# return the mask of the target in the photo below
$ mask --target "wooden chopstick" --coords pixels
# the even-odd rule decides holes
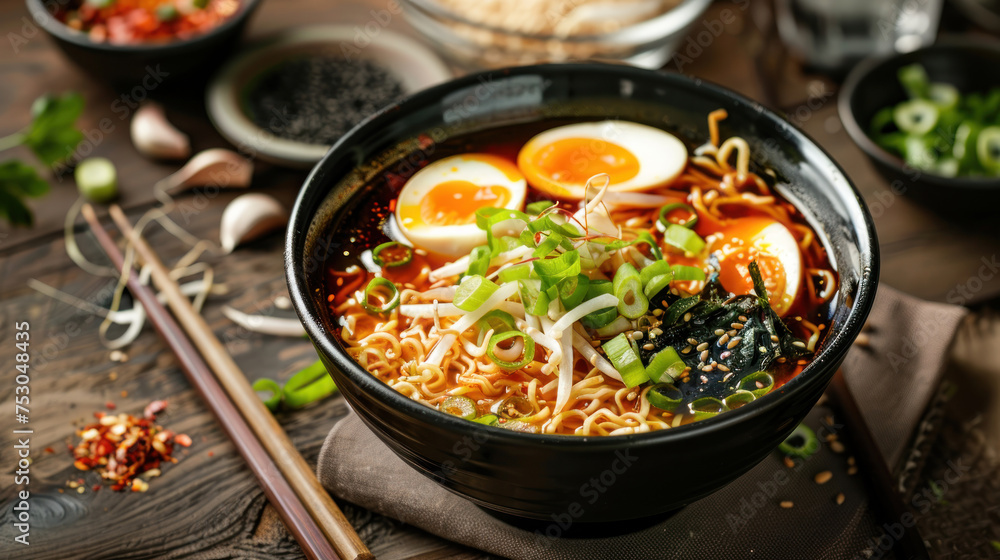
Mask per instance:
[[[369,560],[374,558],[282,429],[252,388],[246,377],[201,316],[182,293],[159,258],[142,237],[136,233],[120,207],[113,205],[109,209],[113,220],[132,245],[142,263],[150,268],[152,284],[166,297],[168,306],[213,372],[221,385],[287,481],[341,558],[348,560]]]
[[[929,554],[916,526],[916,518],[903,501],[896,487],[893,477],[878,447],[844,378],[842,371],[838,370],[835,374],[829,388],[834,404],[838,409],[848,431],[851,440],[860,450],[856,457],[860,471],[864,473],[873,499],[871,502],[880,515],[882,524],[901,528],[902,532],[899,536],[890,535],[893,540],[893,550],[902,560],[924,560],[929,558]]]
[[[140,283],[134,270],[129,270],[127,280],[130,291],[142,304],[153,326],[177,357],[189,381],[196,388],[258,480],[268,499],[276,508],[287,526],[301,546],[307,557],[314,560],[326,560],[336,555],[326,537],[286,480],[274,474],[280,471],[216,380],[214,376],[173,318],[159,302],[151,289]],[[121,271],[124,265],[124,256],[100,224],[92,207],[88,204],[82,207],[82,213],[102,248],[117,269]]]

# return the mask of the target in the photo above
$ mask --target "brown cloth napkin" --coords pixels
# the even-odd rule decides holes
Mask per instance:
[[[850,447],[838,454],[828,443],[817,454],[789,469],[777,451],[733,483],[658,523],[626,534],[597,538],[544,538],[544,529],[527,530],[511,526],[460,497],[445,490],[404,464],[352,414],[337,424],[327,438],[319,456],[318,475],[325,487],[339,498],[415,526],[441,537],[505,557],[532,560],[599,558],[647,559],[663,558],[723,560],[749,558],[776,559],[841,559],[866,558],[865,550],[878,554],[878,540],[884,532],[869,514],[862,477],[849,474]],[[880,448],[892,467],[900,462],[914,430],[940,382],[947,352],[958,324],[967,311],[961,307],[924,302],[881,285],[866,331],[868,344],[855,344],[842,368]],[[835,433],[841,427],[830,423],[830,411],[819,404],[805,420],[818,434]],[[650,481],[650,495],[635,499],[654,499],[658,484],[667,492],[673,481]],[[834,477],[822,486],[813,480],[817,473],[830,470]],[[845,496],[842,506],[836,503],[839,492]],[[782,507],[782,502],[792,502],[792,507]]]

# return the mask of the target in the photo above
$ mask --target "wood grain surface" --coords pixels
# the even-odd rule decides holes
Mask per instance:
[[[38,222],[32,230],[0,230],[0,389],[0,557],[49,559],[204,558],[301,559],[302,555],[229,444],[150,327],[126,350],[128,362],[114,363],[97,339],[100,320],[34,292],[25,283],[32,278],[99,304],[108,302],[111,279],[93,277],[76,268],[66,256],[60,230],[64,214],[77,196],[72,179],[64,176],[46,198],[31,202]],[[943,300],[976,275],[983,262],[996,256],[998,243],[994,231],[971,231],[969,224],[953,223],[891,191],[843,131],[836,113],[836,83],[804,74],[759,31],[769,16],[765,6],[719,0],[692,29],[692,37],[729,10],[736,18],[689,63],[677,58],[666,69],[695,75],[727,86],[785,112],[838,160],[870,202],[885,206],[876,219],[882,250],[882,280],[924,298]],[[177,167],[142,159],[128,141],[127,122],[112,105],[123,93],[91,80],[65,60],[40,30],[17,50],[0,43],[0,136],[18,130],[28,122],[27,107],[42,92],[81,91],[88,102],[81,126],[93,131],[103,118],[113,119],[114,129],[94,143],[93,154],[114,159],[121,175],[122,203],[133,221],[152,203],[151,184]],[[208,258],[228,293],[210,298],[203,316],[251,380],[266,376],[281,380],[316,359],[308,341],[256,335],[236,327],[220,314],[223,303],[248,312],[293,316],[290,310],[273,309],[274,298],[285,294],[279,234],[251,244],[226,257]],[[179,463],[166,466],[144,494],[92,490],[98,476],[77,471],[67,449],[76,427],[113,402],[118,411],[138,413],[154,398],[170,401],[159,422],[173,431],[190,435],[195,444],[178,452]],[[32,334],[31,391],[31,547],[12,550],[13,446],[13,321],[30,321]],[[340,505],[378,558],[479,558],[483,555],[348,504]],[[381,1],[266,0],[249,27],[250,39],[305,22],[365,24]],[[195,150],[226,145],[204,116],[202,85],[181,82],[148,93],[166,106],[168,117],[191,136]],[[342,399],[335,398],[308,409],[277,417],[307,461],[314,462],[326,433],[346,411]],[[196,192],[179,199],[178,221],[198,236],[218,240],[218,221],[226,203],[239,193]],[[252,190],[269,193],[289,206],[305,174],[258,163]],[[0,32],[24,34],[27,12],[22,1],[0,1]],[[154,226],[148,238],[168,264],[185,252],[181,243]],[[999,275],[979,286],[965,303],[992,299],[1000,292]],[[81,233],[80,246],[95,262],[101,255],[92,239]],[[399,16],[389,24],[392,30],[411,33]],[[83,494],[65,485],[80,477],[86,482]]]

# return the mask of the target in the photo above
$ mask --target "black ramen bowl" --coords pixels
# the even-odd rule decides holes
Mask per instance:
[[[651,517],[680,508],[726,485],[758,463],[782,441],[816,403],[860,331],[873,302],[878,278],[878,247],[872,220],[857,190],[834,161],[801,131],[760,105],[723,88],[686,77],[621,66],[578,64],[522,67],[471,75],[422,91],[376,114],[342,138],[311,172],[293,208],[285,252],[286,277],[296,311],[342,393],[367,426],[405,462],[450,490],[493,512],[510,517],[552,521],[552,516],[568,515],[578,522],[608,522]],[[329,243],[329,227],[334,220],[352,220],[340,210],[363,189],[365,178],[399,163],[409,152],[399,146],[512,123],[559,117],[624,119],[657,126],[698,142],[708,138],[707,114],[722,107],[730,114],[721,127],[722,136],[739,134],[750,143],[755,157],[782,177],[782,190],[815,225],[841,280],[829,313],[829,334],[814,361],[786,385],[751,404],[707,420],[659,432],[623,436],[583,437],[516,433],[451,417],[404,397],[365,371],[342,349],[324,299],[324,257],[335,250],[336,239]],[[426,154],[434,149],[423,142]]]
[[[189,38],[160,42],[120,44],[92,40],[87,34],[70,28],[55,18],[47,8],[52,2],[44,0],[26,0],[27,7],[35,23],[47,32],[67,57],[90,75],[106,81],[118,87],[154,89],[160,86],[165,78],[171,86],[179,76],[206,78],[209,72],[223,62],[237,43],[250,17],[262,0],[241,0],[237,13],[206,32]]]
[[[901,157],[882,148],[869,135],[872,118],[882,108],[893,106],[909,98],[896,76],[900,68],[915,63],[923,64],[931,81],[949,83],[963,93],[984,92],[1000,85],[1000,42],[968,39],[949,39],[932,46],[906,53],[868,59],[856,66],[849,75],[839,95],[838,106],[840,116],[848,133],[897,192],[903,192],[917,200],[952,213],[993,211],[989,204],[1000,203],[1000,179],[978,177],[947,177],[916,169],[906,164]]]

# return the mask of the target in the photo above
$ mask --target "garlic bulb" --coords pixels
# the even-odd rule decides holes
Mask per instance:
[[[251,160],[231,150],[217,148],[203,151],[197,154],[192,158],[178,171],[158,182],[157,187],[167,193],[176,194],[196,186],[213,186],[221,188],[244,188],[249,186],[253,171],[253,164]]]
[[[183,159],[190,156],[191,150],[188,136],[177,129],[167,120],[162,107],[158,103],[149,102],[142,105],[136,112],[131,122],[130,131],[133,143],[139,152],[150,157],[160,159]]]
[[[230,253],[241,243],[252,240],[287,224],[288,214],[279,202],[271,196],[258,193],[248,193],[235,198],[225,209],[222,216],[220,228],[220,242],[225,253]]]

